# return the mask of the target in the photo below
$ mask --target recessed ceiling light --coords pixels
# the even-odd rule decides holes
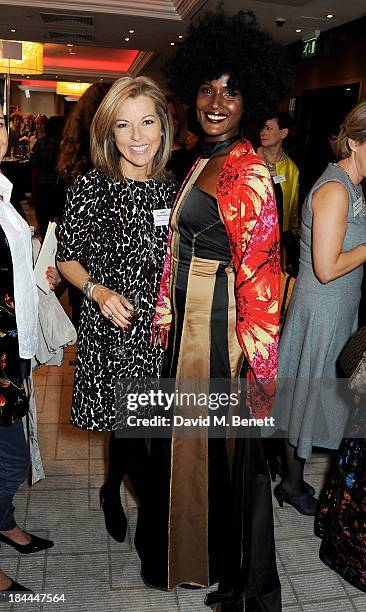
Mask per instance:
[[[347,86],[346,91],[351,91],[351,89],[352,88],[348,87]]]
[[[296,30],[297,33],[301,33],[302,31],[303,30],[299,28],[297,29]]]
[[[16,32],[16,28],[15,30],[14,28],[10,30],[13,34],[14,33]]]
[[[334,14],[328,14],[325,16],[329,19],[330,19],[334,18]]]
[[[175,46],[175,42],[170,42],[171,47],[172,46]]]
[[[130,39],[129,37],[125,37],[124,39],[127,43]]]
[[[68,43],[67,45],[68,47],[72,47],[75,46],[71,43]]]
[[[130,29],[129,32],[130,34],[134,34],[135,32],[135,30],[134,29]]]
[[[179,35],[178,37],[179,39],[183,39],[183,35]]]

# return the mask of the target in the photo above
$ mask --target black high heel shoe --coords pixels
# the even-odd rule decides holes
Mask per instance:
[[[34,595],[35,593],[30,589],[11,579],[11,583],[9,587],[0,591],[0,603],[9,602],[9,595],[13,593],[28,593]]]
[[[0,534],[0,541],[12,547],[20,553],[25,554],[30,554],[45,550],[54,546],[54,542],[50,540],[44,539],[37,536],[30,534],[26,534],[31,536],[31,540],[28,544],[22,545],[17,543],[3,534]]]
[[[276,498],[278,502],[280,507],[282,508],[284,502],[288,504],[293,506],[299,512],[304,515],[315,516],[318,502],[318,499],[308,493],[306,493],[297,496],[287,493],[281,484],[277,485],[273,491],[273,493]]]
[[[104,514],[106,530],[113,539],[120,543],[123,543],[125,539],[127,530],[127,519],[122,505],[119,491],[111,491],[105,483],[101,488],[99,493],[100,501],[100,505]]]
[[[279,475],[282,480],[286,477],[286,472],[283,465],[281,460],[277,457],[270,457],[266,460],[268,461],[268,466],[272,482],[276,482],[277,475]],[[305,481],[303,481],[303,485],[306,493],[312,496],[316,495],[315,494],[315,488]]]

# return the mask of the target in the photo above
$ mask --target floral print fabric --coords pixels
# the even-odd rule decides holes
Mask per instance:
[[[364,437],[366,421],[366,417],[364,404],[360,409],[353,428],[354,435],[364,436],[346,439],[342,443],[332,470],[321,498],[315,524],[315,534],[322,539],[320,554],[321,560],[343,578],[357,588],[366,592],[366,441]]]
[[[9,426],[22,418],[28,412],[28,402],[24,388],[20,364],[18,341],[18,337],[15,314],[12,261],[9,246],[3,230],[0,226],[0,426]]]

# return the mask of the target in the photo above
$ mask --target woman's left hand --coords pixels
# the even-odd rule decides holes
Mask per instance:
[[[61,282],[61,277],[57,269],[54,267],[49,266],[46,270],[45,272],[45,276],[49,284],[50,289],[54,290],[57,285]]]

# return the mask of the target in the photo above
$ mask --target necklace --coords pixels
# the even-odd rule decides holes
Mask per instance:
[[[347,170],[341,166],[337,163],[333,162],[332,165],[342,170],[345,174],[351,186],[353,192],[357,200],[361,199],[362,208],[361,211],[362,216],[366,217],[366,205],[362,187],[359,183],[359,185],[355,185],[352,180]]]
[[[276,170],[276,163],[281,161],[284,159],[285,155],[284,150],[283,152],[282,148],[279,156],[274,162],[270,162],[267,157],[265,153],[264,147],[262,147],[262,151],[264,160],[270,172],[272,172]]]

